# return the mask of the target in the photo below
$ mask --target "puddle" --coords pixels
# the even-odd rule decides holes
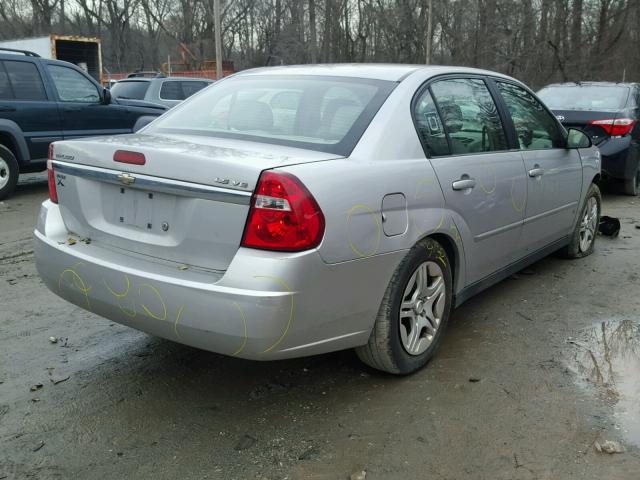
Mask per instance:
[[[582,379],[589,381],[599,389],[608,403],[612,405],[616,428],[621,431],[627,442],[640,446],[640,323],[629,320],[603,322],[583,332],[579,338],[569,340],[572,345],[572,365]]]

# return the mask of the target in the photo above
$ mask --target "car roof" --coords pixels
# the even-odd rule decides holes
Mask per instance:
[[[125,82],[149,82],[152,80],[154,80],[154,78],[126,78],[116,81],[116,83]]]
[[[116,83],[123,82],[142,82],[163,81],[168,80],[191,81],[198,81],[213,82],[213,80],[206,78],[184,77],[175,76],[167,77],[162,76],[160,77],[139,77],[125,78],[117,81]]]
[[[177,76],[172,76],[168,77],[157,77],[164,80],[171,80],[190,81],[198,81],[213,82],[213,80],[208,78],[193,77]]]
[[[354,64],[321,64],[263,67],[241,71],[235,76],[270,75],[299,75],[361,78],[399,82],[414,72],[421,71],[430,76],[440,75],[450,73],[476,74],[496,76],[506,78],[511,78],[495,72],[466,67],[401,64],[385,64],[358,63]]]
[[[551,87],[577,87],[592,86],[615,87],[631,87],[638,86],[638,83],[613,82],[601,81],[587,81],[583,82],[571,82],[555,83],[547,85],[542,88]]]

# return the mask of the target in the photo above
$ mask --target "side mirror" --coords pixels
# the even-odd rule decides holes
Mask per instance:
[[[567,147],[569,149],[577,149],[588,148],[593,145],[590,137],[586,133],[579,129],[575,128],[568,128]]]
[[[109,89],[105,88],[103,88],[102,95],[102,104],[107,105],[111,103],[111,94]]]

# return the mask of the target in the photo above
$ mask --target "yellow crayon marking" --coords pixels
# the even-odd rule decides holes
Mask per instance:
[[[133,306],[133,310],[130,310],[124,307],[118,303],[118,306],[121,311],[126,315],[134,319],[137,315],[135,300],[132,300],[131,302]]]
[[[156,288],[151,285],[147,284],[139,285],[139,295],[142,299],[142,289],[146,288],[154,293],[161,304],[163,309],[163,313],[161,316],[153,313],[149,310],[145,304],[140,301],[140,305],[147,315],[154,319],[162,321],[166,320],[167,316],[167,308],[162,296]]]
[[[174,331],[177,338],[179,339],[181,338],[178,332],[178,326],[184,309],[184,305],[182,305],[179,309],[176,315],[176,319],[174,323]]]
[[[248,335],[246,317],[243,310],[237,302],[233,301],[232,303],[233,303],[239,312],[241,316],[243,322],[244,332],[243,341],[239,348],[232,354],[232,356],[236,356],[242,352],[247,342]]]
[[[517,213],[521,213],[524,209],[526,205],[527,199],[527,194],[526,185],[525,188],[523,197],[523,201],[521,206],[517,205],[515,198],[514,192],[515,184],[516,179],[515,178],[512,180],[511,189],[511,199],[512,205],[514,209]]]
[[[131,285],[131,283],[128,276],[124,275],[127,284],[126,289],[122,292],[116,292],[112,289],[104,278],[103,277],[103,282],[108,291],[115,297],[118,298],[123,298],[127,296],[129,292]]]
[[[58,286],[59,290],[62,290],[62,281],[66,274],[72,274],[72,282],[75,287],[83,294],[89,310],[91,309],[91,307],[88,294],[92,287],[87,287],[83,279],[74,269],[69,268],[62,271],[59,277]]]
[[[266,278],[274,280],[279,283],[288,291],[291,301],[290,313],[288,321],[286,326],[282,334],[278,340],[272,345],[262,352],[267,353],[273,349],[282,342],[288,332],[293,320],[294,315],[295,305],[294,297],[293,293],[285,281],[278,277],[272,276],[262,275],[254,276],[254,278]]]
[[[454,223],[452,222],[450,227],[450,231],[453,231],[454,240],[456,244],[461,243],[462,241],[459,231]]]
[[[371,256],[376,254],[379,248],[381,237],[381,233],[382,229],[381,224],[376,214],[371,208],[364,204],[357,204],[350,209],[347,215],[347,234],[349,245],[353,252],[358,256],[362,258]],[[376,227],[376,240],[374,248],[369,252],[362,252],[356,247],[351,238],[350,229],[351,220],[354,213],[359,209],[363,209],[369,212],[375,223]]]
[[[484,184],[481,177],[478,182],[481,189],[486,195],[492,195],[496,190],[497,185],[497,181],[496,170],[495,165],[482,162],[481,164],[485,167],[486,171],[490,170],[493,175],[493,186],[491,189],[487,189]]]

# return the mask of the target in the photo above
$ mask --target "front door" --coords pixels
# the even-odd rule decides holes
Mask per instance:
[[[49,144],[54,141],[62,139],[62,134],[58,108],[53,96],[53,91],[48,93],[36,63],[16,55],[16,60],[8,60],[0,61],[0,119],[14,122],[22,130],[29,152],[30,160],[43,160],[47,158]]]
[[[518,251],[520,257],[534,252],[564,238],[571,233],[577,213],[582,185],[582,167],[579,152],[574,149],[567,149],[563,133],[556,119],[541,103],[537,98],[523,88],[510,82],[495,81],[509,112],[517,135],[518,146],[523,157],[527,174],[527,197],[522,238]]]
[[[56,64],[48,64],[47,69],[57,92],[59,109],[61,117],[64,137],[66,139],[89,136],[131,133],[131,129],[127,128],[129,121],[126,116],[126,109],[120,105],[112,104],[106,105],[101,103],[100,87],[76,69]]]
[[[433,82],[417,104],[422,105],[427,134],[446,139],[446,145],[440,144],[441,152],[432,152],[431,162],[443,191],[447,208],[455,214],[454,220],[464,242],[468,282],[473,283],[486,277],[512,262],[520,237],[524,215],[524,197],[526,190],[525,170],[522,157],[518,151],[508,151],[508,143],[502,119],[483,77],[470,78],[450,78]],[[434,101],[437,109],[427,106]],[[438,135],[443,128],[445,135]]]

